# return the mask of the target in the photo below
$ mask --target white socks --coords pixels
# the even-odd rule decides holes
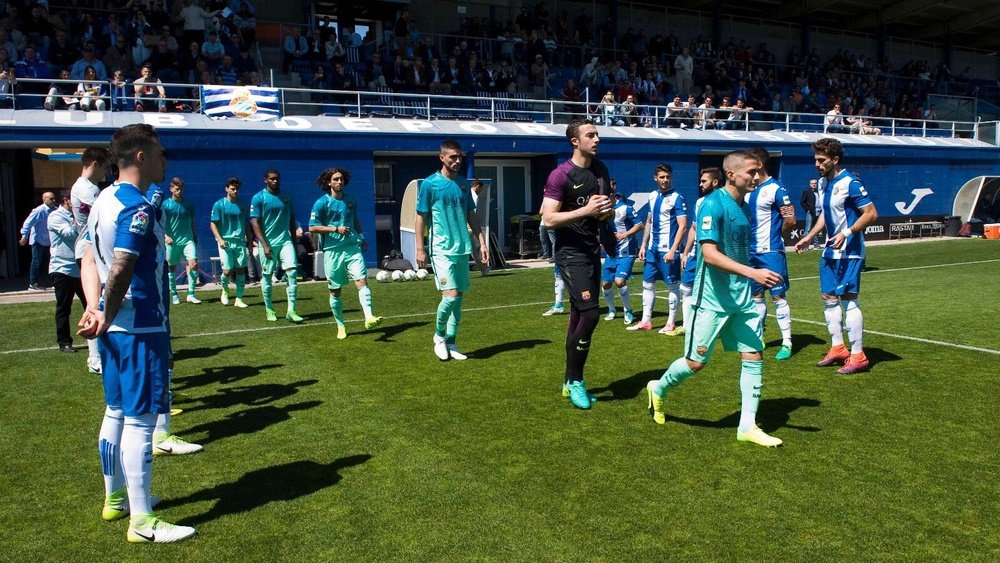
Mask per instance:
[[[667,325],[674,325],[676,320],[676,315],[680,299],[679,298],[679,290],[678,283],[673,283],[668,285],[669,296],[668,299],[668,316]]]
[[[121,410],[106,407],[106,409],[100,431],[99,440],[99,451],[106,496],[123,488],[125,481],[121,466],[120,445],[124,422],[124,416]]]
[[[561,275],[557,273],[555,276],[554,286],[555,292],[555,303],[562,303],[564,296],[565,284],[563,279]]]
[[[781,333],[783,346],[792,346],[791,331],[791,323],[790,308],[786,299],[782,298],[774,299],[776,319]]]
[[[848,338],[851,344],[851,354],[859,354],[863,353],[863,317],[856,299],[842,300],[845,306],[846,318],[846,326]]]
[[[649,282],[643,281],[643,294],[642,294],[643,310],[642,322],[647,323],[651,322],[652,314],[655,301],[655,282]]]
[[[619,288],[618,292],[623,304],[624,311],[632,313],[632,310],[630,300],[630,290],[627,284]]]
[[[613,285],[607,289],[603,289],[603,295],[608,308],[608,312],[612,315],[616,313],[615,301]]]
[[[831,337],[831,344],[833,348],[844,344],[843,337],[843,329],[842,324],[843,318],[843,314],[838,300],[824,300],[824,315],[827,325],[828,331]]]
[[[153,513],[150,501],[150,491],[152,472],[152,436],[157,414],[147,414],[136,417],[124,417],[124,427],[121,437],[121,457],[132,518]]]
[[[763,297],[753,297],[754,308],[759,319],[758,330],[758,335],[762,340],[765,329],[765,325],[767,314],[767,308],[765,300]]]

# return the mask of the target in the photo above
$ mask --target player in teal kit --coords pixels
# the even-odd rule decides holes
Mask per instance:
[[[186,301],[195,304],[201,303],[194,294],[198,277],[197,258],[197,240],[194,227],[194,206],[183,198],[184,180],[178,177],[171,178],[170,187],[171,197],[164,200],[161,207],[163,212],[166,249],[166,260],[169,267],[169,286],[172,303],[176,305],[181,303],[177,292],[174,269],[183,257],[187,260],[188,291]]]
[[[246,308],[243,298],[245,282],[245,269],[247,265],[250,242],[249,232],[246,227],[249,217],[247,208],[238,198],[241,182],[238,178],[232,177],[227,179],[225,187],[226,197],[219,200],[212,206],[210,228],[218,244],[222,272],[221,281],[222,291],[220,300],[223,305],[228,305],[229,301],[228,285],[231,275],[235,283],[235,299],[234,306],[238,308]]]
[[[279,269],[285,272],[287,281],[286,292],[288,304],[286,319],[299,324],[304,320],[295,311],[297,292],[297,280],[296,275],[297,263],[295,247],[293,241],[296,228],[291,197],[280,191],[280,173],[275,169],[268,169],[264,174],[265,188],[252,197],[250,211],[250,221],[259,244],[256,251],[261,265],[261,280],[262,294],[265,304],[267,321],[275,322],[278,319],[273,307],[272,296],[273,274]]]
[[[647,385],[649,411],[656,423],[665,424],[663,402],[665,393],[704,367],[711,357],[716,341],[721,340],[726,350],[740,352],[742,357],[740,384],[742,400],[737,439],[768,447],[780,446],[783,441],[765,434],[756,424],[756,412],[759,404],[763,379],[762,344],[758,329],[760,320],[751,297],[751,280],[767,288],[781,282],[779,274],[766,269],[754,269],[749,266],[750,224],[743,203],[745,195],[756,187],[761,167],[760,162],[747,152],[736,151],[728,154],[724,161],[726,185],[705,197],[694,224],[700,246],[695,278],[693,315],[685,335],[684,356],[674,361],[660,379],[651,381]]]
[[[446,140],[441,145],[439,158],[442,163],[441,169],[421,182],[418,190],[415,227],[417,267],[424,268],[428,262],[428,254],[425,248],[425,225],[429,228],[430,246],[430,262],[433,267],[436,284],[442,295],[442,299],[437,310],[436,330],[433,338],[435,355],[441,360],[463,360],[467,357],[457,349],[456,339],[461,316],[463,294],[469,288],[469,256],[473,251],[468,229],[480,240],[482,264],[489,264],[488,247],[476,216],[469,182],[459,174],[464,160],[464,151],[456,141]]]
[[[372,314],[372,295],[366,281],[367,271],[362,253],[368,249],[357,216],[357,202],[353,196],[343,192],[350,179],[349,171],[339,168],[328,168],[321,172],[315,183],[327,194],[317,200],[312,209],[309,224],[310,233],[318,233],[317,249],[324,251],[324,268],[330,292],[330,307],[338,326],[337,339],[344,339],[347,335],[343,317],[343,308],[341,300],[341,289],[351,278],[358,288],[360,304],[365,315],[365,329],[372,329],[382,320]]]

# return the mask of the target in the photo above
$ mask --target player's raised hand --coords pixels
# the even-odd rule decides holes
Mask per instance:
[[[778,274],[768,269],[755,269],[751,278],[758,282],[760,284],[767,288],[775,287],[783,278]]]

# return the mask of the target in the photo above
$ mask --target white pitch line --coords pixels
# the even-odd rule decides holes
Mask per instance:
[[[193,338],[266,331],[313,327],[335,324],[333,320],[303,324],[284,325],[201,333],[186,335],[179,335],[175,338]],[[998,355],[1000,351],[946,342],[881,332],[866,329],[865,333],[900,339]],[[1000,262],[1000,258],[987,260],[944,264],[868,271],[865,274],[945,267]],[[501,305],[464,309],[463,312],[474,312],[510,308],[549,305],[551,301]],[[0,355],[58,350],[57,346],[1,351]],[[433,316],[437,314],[432,312],[405,314],[385,317],[386,320]],[[824,322],[801,319],[792,319],[797,322],[826,326]],[[792,281],[815,279],[819,276],[813,277],[794,278]],[[345,323],[359,323],[361,319],[346,320]],[[666,293],[664,290],[656,293]]]

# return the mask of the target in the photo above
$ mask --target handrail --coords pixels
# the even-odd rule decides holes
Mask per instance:
[[[699,130],[703,128],[697,110],[671,113],[665,105],[635,105],[636,113],[627,115],[621,112],[621,103],[611,106],[598,102],[572,101],[530,98],[526,95],[451,95],[373,91],[330,90],[307,88],[274,88],[279,92],[282,115],[337,115],[353,117],[389,117],[401,119],[452,119],[491,122],[517,121],[556,124],[587,115],[601,126]],[[730,108],[712,108],[714,112],[714,125],[705,128],[724,130],[836,133],[851,133],[851,125],[828,126],[825,113],[787,112],[755,109],[747,112],[738,120],[724,118]],[[870,121],[872,128],[881,128],[882,134],[924,137],[978,138],[981,123],[972,122],[863,116],[858,116]],[[78,84],[81,80],[35,79],[22,78],[17,80],[18,85],[37,83],[49,85],[55,83]],[[192,111],[200,111],[200,97],[177,96],[168,93],[165,100],[192,103]],[[200,85],[160,82],[164,88],[200,92]],[[16,92],[12,95],[15,101],[19,98],[43,98],[49,95],[41,93]],[[110,107],[115,107],[117,98],[109,86]],[[126,90],[125,100],[136,100],[131,90]],[[126,88],[134,88],[134,82],[126,82]]]

